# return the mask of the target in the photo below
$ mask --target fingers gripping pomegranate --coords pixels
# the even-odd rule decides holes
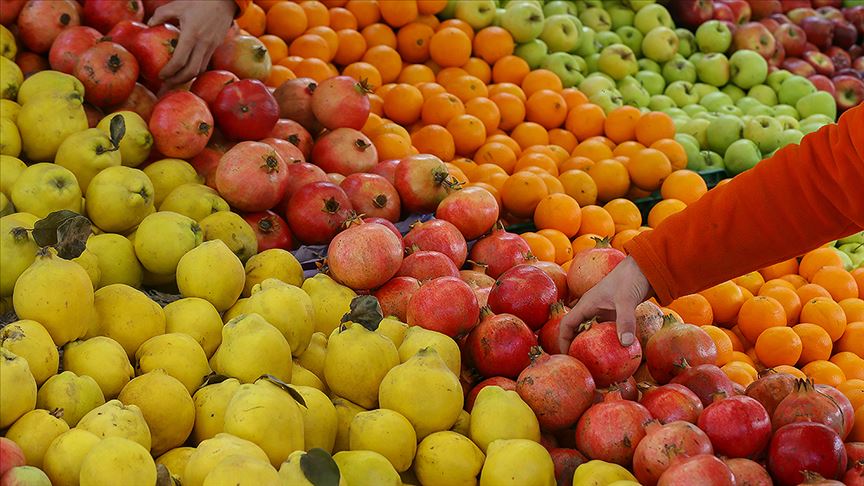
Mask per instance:
[[[595,247],[578,252],[574,255],[568,273],[568,287],[572,296],[576,298],[580,297],[614,269],[625,257],[624,253],[610,246],[610,239],[601,239],[595,238]]]

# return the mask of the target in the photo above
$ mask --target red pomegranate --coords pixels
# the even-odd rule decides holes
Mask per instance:
[[[663,326],[649,339],[645,351],[645,355],[651,375],[660,383],[666,383],[682,371],[685,362],[692,366],[715,363],[717,356],[716,346],[710,336],[697,326],[680,322],[670,315],[665,317]]]
[[[559,338],[560,321],[567,312],[568,310],[561,301],[551,304],[549,313],[550,315],[549,319],[540,329],[537,334],[540,346],[549,354],[560,354],[560,349],[558,340]]]
[[[578,421],[575,435],[578,449],[588,457],[618,464],[627,467],[632,463],[634,452],[645,435],[645,427],[652,419],[647,409],[635,402],[623,400],[618,392],[611,392],[604,397],[604,401],[589,408]]]
[[[380,224],[388,228],[392,232],[399,238],[400,242],[402,241],[402,235],[398,228],[390,221],[382,218],[374,217],[364,217],[363,220],[366,223],[373,223]]]
[[[179,30],[172,25],[167,24],[151,27],[139,33],[134,39],[130,50],[138,61],[142,78],[151,82],[160,82],[159,73],[168,62],[173,54],[179,38]]]
[[[211,188],[216,189],[215,176],[218,165],[224,152],[210,145],[208,145],[197,155],[189,161],[199,175],[204,179],[204,183]]]
[[[347,194],[355,211],[366,216],[382,218],[392,222],[398,221],[401,213],[401,206],[398,194],[393,186],[384,178],[374,174],[356,173],[347,176],[340,186]]]
[[[217,96],[213,104],[213,113],[222,131],[229,139],[238,140],[259,140],[268,136],[274,127],[279,117],[279,108],[274,97],[263,83],[255,79],[244,79],[224,86]]]
[[[848,470],[843,476],[843,480],[842,484],[846,486],[860,486],[864,485],[864,462],[859,460],[855,463],[853,467]]]
[[[639,384],[642,393],[639,402],[648,409],[652,416],[663,424],[678,421],[685,421],[695,424],[703,410],[703,406],[699,397],[683,385],[669,383],[658,387],[646,384]]]
[[[615,322],[598,323],[594,320],[582,324],[567,353],[583,362],[588,367],[592,374],[598,387],[604,388],[614,383],[626,380],[637,370],[642,358],[642,350],[638,341],[634,341],[631,345],[624,347],[619,342]]]
[[[683,371],[670,382],[685,386],[698,396],[705,408],[711,405],[718,396],[730,397],[736,395],[733,383],[721,369],[712,364],[705,364],[693,367],[685,364],[682,369]]]
[[[487,307],[482,310],[480,323],[471,331],[466,341],[466,346],[470,360],[477,371],[484,377],[501,376],[515,379],[530,363],[529,352],[532,347],[537,345],[536,337],[527,325],[517,317],[509,314],[493,314]]]
[[[516,391],[517,383],[512,379],[501,376],[494,376],[481,381],[474,385],[466,396],[466,405],[465,410],[469,412],[473,409],[473,405],[479,392],[484,388],[488,386],[497,386],[509,391]]]
[[[760,374],[759,378],[748,386],[745,391],[746,395],[759,401],[766,410],[768,414],[772,417],[778,404],[791,393],[795,388],[796,378],[790,374],[784,373],[778,373],[771,370],[766,370]]]
[[[599,403],[603,401],[608,393],[618,392],[624,400],[634,401],[638,401],[639,393],[638,384],[632,376],[625,380],[614,383],[605,388],[599,388],[596,390],[594,402]]]
[[[65,29],[60,32],[51,46],[48,57],[51,69],[69,74],[73,73],[78,61],[82,54],[95,45],[102,35],[93,28],[84,26],[73,26]]]
[[[588,369],[578,360],[570,356],[561,354],[551,355],[543,353],[539,347],[533,347],[530,353],[531,363],[518,375],[516,391],[535,413],[542,429],[552,431],[564,429],[574,425],[585,411],[592,405],[595,387],[594,381]]]
[[[222,156],[215,174],[216,186],[220,194],[230,205],[243,211],[262,211],[272,208],[282,199],[288,183],[287,164],[271,146],[260,142],[240,142]]]
[[[370,101],[368,95],[372,90],[365,81],[358,81],[349,76],[335,76],[321,82],[313,92],[311,107],[315,117],[327,130],[335,130],[341,128],[349,128],[360,130],[366,122],[370,111]]]
[[[289,142],[285,141],[285,140],[273,137],[269,137],[260,140],[261,143],[264,143],[274,148],[284,161],[290,165],[296,163],[305,162],[305,159],[301,151],[295,146]]]
[[[636,448],[633,458],[633,470],[640,483],[647,486],[652,486],[656,484],[660,477],[677,457],[684,457],[702,454],[713,454],[712,444],[707,435],[701,430],[691,423],[683,421],[674,421],[664,425],[656,422],[649,423],[646,427],[646,435]]]
[[[388,159],[377,163],[369,172],[375,174],[379,175],[387,179],[390,183],[395,185],[395,172],[401,159]]]
[[[490,292],[488,302],[492,311],[496,313],[510,313],[522,319],[532,330],[536,330],[543,326],[549,318],[550,308],[558,299],[557,289],[551,278],[544,272],[538,268],[527,264],[522,264],[509,269],[500,276]]]
[[[83,83],[85,90],[85,99],[97,107],[104,108],[116,105],[127,99],[134,89],[138,75],[139,68],[134,56],[119,44],[107,41],[98,43],[82,54],[74,70],[74,75]]]
[[[795,422],[780,427],[774,434],[771,440],[768,455],[768,468],[776,484],[780,486],[794,486],[806,480],[804,472],[808,471],[819,474],[825,478],[836,479],[846,472],[847,458],[842,440],[834,430],[820,423],[812,422]]]
[[[26,0],[6,0],[3,4],[4,8],[0,10],[0,24],[5,26],[13,23],[19,14]]]
[[[394,185],[399,193],[406,211],[413,213],[427,213],[435,211],[439,204],[447,195],[450,189],[455,187],[456,183],[441,160],[433,155],[424,154],[406,156],[397,166],[394,177]]]
[[[482,187],[465,187],[460,190],[453,191],[442,200],[436,210],[436,217],[451,223],[459,230],[466,240],[476,239],[490,231],[498,219],[499,215],[499,209],[497,201],[491,193]]]
[[[284,118],[280,118],[269,135],[269,137],[277,138],[288,141],[297,147],[303,155],[305,160],[311,159],[311,153],[313,145],[312,137],[304,127],[295,121]]]
[[[312,150],[312,158],[313,162],[327,172],[335,172],[346,176],[350,174],[368,172],[378,163],[378,154],[376,149],[369,138],[360,131],[350,128],[338,128],[320,137],[315,143]]]
[[[376,290],[373,295],[378,299],[384,316],[394,316],[404,323],[407,318],[407,311],[408,303],[411,297],[420,287],[420,282],[416,279],[412,277],[395,277]]]
[[[95,128],[100,120],[105,116],[101,109],[92,105],[88,103],[84,103],[83,107],[87,118],[89,128]]]
[[[741,395],[718,399],[712,404],[705,408],[698,421],[698,425],[710,438],[717,453],[729,457],[738,457],[753,458],[758,456],[766,447],[771,436],[771,419],[761,404],[753,398]]]
[[[258,38],[248,35],[238,35],[227,39],[214,51],[211,61],[214,69],[226,70],[235,74],[241,79],[255,79],[263,82],[269,75],[272,65],[270,56],[265,46]]]
[[[738,486],[746,485],[753,486],[772,486],[772,481],[767,471],[759,464],[751,460],[744,458],[725,459],[726,465],[732,472]]]
[[[431,251],[410,251],[409,255],[405,257],[402,265],[397,274],[399,276],[410,276],[415,278],[422,282],[437,278],[446,276],[453,277],[458,277],[459,273],[457,268],[447,256],[439,252]]]
[[[573,449],[556,447],[548,449],[555,468],[555,475],[558,486],[568,486],[572,485],[572,479],[577,468],[588,460],[577,450]]]
[[[414,223],[404,238],[405,248],[415,248],[426,251],[437,251],[449,257],[458,269],[464,265],[467,255],[467,244],[464,238],[455,226],[445,220],[433,219],[428,221]]]
[[[607,239],[596,239],[596,243],[594,248],[577,252],[573,257],[568,273],[568,285],[571,295],[576,298],[580,297],[607,275],[625,258],[625,254],[609,245],[611,240]]]
[[[113,26],[122,21],[134,21],[141,22],[144,18],[144,7],[141,0],[88,0],[84,2],[83,13],[83,18],[85,23],[95,28],[104,34],[110,31]]]
[[[491,288],[495,283],[495,279],[486,274],[486,266],[472,261],[468,261],[472,268],[459,271],[459,275],[464,281],[470,285],[483,288],[483,287],[487,287]]]
[[[25,79],[34,73],[45,70],[50,69],[50,67],[47,61],[44,57],[29,51],[25,51],[19,50],[15,58],[15,62],[20,68]]]
[[[839,434],[842,439],[846,432],[845,418],[843,411],[833,396],[827,394],[822,390],[817,390],[811,380],[798,379],[794,390],[778,404],[772,417],[772,422],[775,430],[787,424],[802,421],[809,421],[824,424]]]
[[[818,384],[814,386],[816,390],[825,394],[832,398],[840,409],[843,417],[844,430],[840,434],[844,440],[852,431],[855,421],[855,410],[849,398],[833,386]]]
[[[283,82],[273,93],[280,107],[280,118],[289,119],[303,126],[308,132],[315,133],[319,132],[321,127],[314,115],[312,111],[312,95],[318,85],[313,79],[301,77]]]
[[[107,38],[116,43],[119,44],[131,52],[135,37],[141,32],[147,29],[147,25],[138,21],[128,20],[124,20],[115,24],[106,35]]]
[[[470,287],[457,277],[447,276],[436,278],[421,284],[420,288],[411,297],[408,303],[406,314],[408,324],[412,326],[416,325],[428,329],[440,332],[454,338],[467,333],[477,324],[480,312],[476,297]]]
[[[266,250],[276,248],[290,250],[293,246],[292,236],[287,223],[275,213],[271,211],[262,211],[264,212],[248,213],[243,216],[246,221],[255,232],[258,245],[258,253],[262,252]]]
[[[48,52],[52,44],[61,32],[67,27],[80,25],[80,17],[75,3],[71,0],[28,0],[23,6],[15,22],[18,28],[18,38],[29,50],[39,54]]]
[[[525,240],[515,233],[506,232],[502,226],[493,230],[490,234],[478,240],[471,249],[469,257],[472,261],[486,265],[488,275],[496,279],[507,270],[526,261],[526,257],[530,252],[530,248]]]
[[[679,457],[660,477],[657,483],[658,486],[692,486],[697,484],[701,486],[736,486],[736,481],[729,467],[721,460],[710,454],[697,454],[699,455]]]
[[[191,159],[201,152],[211,137],[214,120],[204,101],[188,91],[176,91],[168,94],[158,101],[154,107],[149,122],[149,129],[154,139],[154,146],[163,156],[185,159]]]
[[[222,70],[210,70],[202,73],[197,76],[190,87],[190,91],[197,95],[206,102],[208,106],[212,109],[218,95],[224,87],[231,83],[239,81],[239,78],[234,74],[228,71]]]
[[[344,285],[357,290],[365,290],[378,288],[393,277],[402,263],[403,254],[401,242],[389,229],[377,224],[366,224],[358,220],[356,224],[350,224],[346,229],[335,236],[328,246],[327,261],[332,277]]]
[[[287,170],[289,175],[289,181],[282,204],[283,212],[287,210],[287,206],[290,199],[298,190],[308,184],[316,182],[329,182],[325,173],[318,167],[313,164],[302,162],[288,164]]]
[[[864,461],[864,442],[846,442],[845,447],[848,458],[849,466],[850,470],[858,461]]]
[[[552,279],[557,291],[557,300],[564,300],[568,297],[568,293],[566,277],[566,273],[561,266],[554,262],[538,260],[533,256],[527,260],[526,264],[540,269],[548,276]]]
[[[326,244],[339,232],[343,223],[351,216],[352,209],[350,202],[342,189],[337,185],[327,182],[315,182],[304,185],[293,194],[285,207],[285,215],[293,234],[301,241],[307,244]]]
[[[149,122],[154,107],[157,102],[157,97],[148,89],[140,83],[136,83],[129,97],[123,102],[112,109],[112,111],[132,111],[140,115],[145,122]]]
[[[635,310],[636,324],[636,336],[644,350],[649,340],[663,325],[663,317],[662,310],[656,305],[648,300],[638,305]]]

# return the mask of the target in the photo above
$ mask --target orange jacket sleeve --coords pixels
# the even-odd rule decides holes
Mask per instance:
[[[240,16],[245,12],[246,8],[253,3],[253,0],[235,0],[236,3],[238,7],[238,11],[235,15],[235,19],[236,18]]]
[[[800,145],[790,145],[728,183],[712,190],[685,210],[669,218],[657,229],[640,234],[625,246],[648,278],[660,301],[664,304],[680,296],[696,292],[762,267],[795,257],[828,241],[846,236],[864,228],[864,103],[843,113],[837,125],[832,124],[804,137]]]

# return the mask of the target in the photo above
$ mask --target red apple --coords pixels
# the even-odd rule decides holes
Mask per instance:
[[[733,45],[736,50],[746,49],[753,50],[761,54],[764,58],[769,59],[774,52],[776,44],[775,39],[765,26],[757,22],[750,22],[740,26],[733,36]]]
[[[729,29],[730,33],[734,35],[736,31],[737,31],[739,26],[737,24],[730,20],[718,20],[721,22]]]
[[[758,20],[766,18],[773,14],[782,12],[782,5],[780,0],[755,0],[750,3],[753,18]]]
[[[817,73],[815,69],[811,64],[798,58],[786,58],[780,67],[798,75],[805,77],[809,77]]]
[[[818,15],[829,20],[845,20],[843,13],[839,9],[832,7],[828,6],[826,7],[821,7],[817,9]]]
[[[852,63],[851,65],[852,69],[853,69],[860,72],[864,72],[864,57],[857,57]]]
[[[833,81],[836,89],[835,98],[838,108],[842,110],[848,109],[853,107],[864,101],[864,81],[855,77],[846,75],[833,77]]]
[[[724,3],[715,3],[713,11],[713,18],[717,20],[725,20],[734,23],[735,18],[732,10],[730,6]]]
[[[850,76],[855,78],[864,80],[864,72],[851,68],[846,68],[836,72],[834,77],[843,76]]]
[[[797,8],[786,12],[786,14],[792,22],[800,25],[804,18],[813,16],[817,16],[819,14],[814,9],[807,7]]]
[[[784,46],[781,44],[777,43],[775,47],[775,51],[768,60],[769,65],[777,66],[781,65],[784,60],[785,60],[786,54]]]
[[[859,57],[864,56],[864,46],[860,45],[861,44],[856,44],[847,50],[850,56],[853,60]]]
[[[852,59],[849,53],[845,50],[837,46],[833,46],[824,52],[831,58],[836,70],[840,70],[851,66],[852,62]]]
[[[791,23],[780,25],[777,29],[773,31],[774,36],[778,44],[783,46],[787,56],[799,57],[803,54],[805,45],[807,41],[806,34],[802,28]]]
[[[791,21],[788,17],[788,16],[782,13],[776,13],[778,14],[773,14],[768,17],[776,21],[781,25],[785,23],[791,23]]]
[[[797,8],[811,8],[811,0],[782,0],[782,9],[784,13],[791,11]]]
[[[752,13],[750,5],[744,0],[724,0],[724,3],[729,6],[733,13],[734,21],[740,25],[750,21]]]
[[[767,27],[770,32],[774,33],[781,25],[778,21],[774,19],[769,17],[770,18],[764,18],[757,21]]]
[[[852,23],[844,19],[834,20],[834,32],[833,41],[834,45],[846,49],[855,44],[858,37],[858,31]]]
[[[842,5],[842,0],[811,0],[812,6],[815,8],[825,7],[829,7],[840,8]]]
[[[853,6],[855,7],[845,8],[843,11],[844,17],[851,23],[855,26],[858,31],[860,35],[864,35],[864,5]]]
[[[820,74],[818,74],[808,77],[808,78],[818,90],[827,92],[834,96],[836,91],[835,87],[833,83],[829,78]]]
[[[803,51],[804,53],[813,51],[818,52],[820,51],[818,47],[813,44],[809,42],[806,43]]]
[[[830,77],[834,75],[835,67],[832,61],[826,54],[819,52],[812,51],[804,54],[802,58],[813,66],[816,70],[818,74],[822,74]]]
[[[683,24],[688,27],[695,28],[712,18],[714,10],[714,5],[712,0],[678,0],[672,4],[673,10],[673,14],[678,22]]]
[[[4,437],[0,437],[0,477],[8,470],[18,466],[22,466],[26,464],[26,460],[22,449],[13,441]]]
[[[800,24],[807,36],[807,40],[821,50],[826,49],[832,45],[834,30],[834,22],[818,15],[816,16],[810,16],[803,19]]]

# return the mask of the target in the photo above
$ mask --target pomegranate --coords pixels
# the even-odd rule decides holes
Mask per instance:
[[[820,423],[812,422],[795,422],[780,427],[774,434],[771,440],[768,455],[768,468],[777,485],[784,486],[793,486],[805,481],[804,471],[809,471],[830,479],[836,479],[846,471],[847,458],[842,440],[834,430]]]
[[[736,486],[735,478],[728,466],[721,460],[710,454],[700,454],[692,456],[680,456],[660,477],[657,483],[658,486]]]
[[[155,11],[160,7],[174,0],[143,0],[144,7],[145,13],[145,17],[151,17]]]
[[[552,431],[564,429],[574,425],[585,411],[592,405],[595,387],[594,381],[587,367],[578,360],[570,356],[561,354],[553,355],[546,354],[538,347],[533,347],[530,353],[531,363],[518,375],[516,391],[535,413],[542,429]]]
[[[562,267],[556,263],[547,261],[542,261],[532,257],[527,260],[527,264],[540,269],[548,276],[552,279],[557,291],[557,300],[565,300],[568,295],[568,290],[567,286],[566,273]]]
[[[16,20],[26,0],[5,0],[3,3],[4,8],[0,9],[0,24],[4,25],[10,25]]]
[[[648,300],[638,305],[635,310],[636,324],[636,336],[644,350],[648,341],[663,325],[663,317],[662,310],[656,305]]]
[[[360,290],[375,289],[386,283],[398,270],[403,260],[403,249],[400,241],[389,229],[377,224],[366,224],[357,219],[355,224],[349,224],[348,228],[336,235],[328,246],[327,263],[333,278],[350,288]],[[408,315],[410,319],[410,302]]]
[[[271,137],[260,140],[260,141],[274,148],[284,161],[290,165],[296,163],[305,162],[305,159],[301,151],[294,145],[282,139]]]
[[[269,210],[260,212],[245,214],[243,217],[250,226],[255,232],[258,245],[258,253],[262,252],[266,250],[276,248],[290,250],[293,246],[292,236],[287,223],[275,213]]]
[[[267,137],[274,127],[279,117],[279,109],[275,99],[263,83],[255,79],[245,79],[227,84],[218,94],[213,104],[213,113],[222,131],[229,139],[238,140],[257,140]]]
[[[841,392],[838,389],[828,385],[817,384],[815,386],[816,390],[823,393],[833,399],[836,405],[840,408],[843,418],[843,423],[844,427],[843,432],[840,432],[840,437],[844,439],[851,433],[854,426],[855,419],[854,415],[855,411],[850,400]]]
[[[745,391],[746,395],[760,402],[766,410],[768,414],[772,417],[778,404],[792,392],[795,388],[796,377],[785,373],[778,373],[771,370],[766,370],[759,374],[759,378],[748,386]]]
[[[255,79],[263,82],[269,76],[272,64],[270,56],[265,46],[258,38],[248,35],[238,35],[227,39],[214,51],[211,61],[214,69],[226,70],[232,72],[242,79]]]
[[[499,218],[499,210],[497,201],[491,193],[482,187],[465,187],[460,190],[453,191],[442,200],[436,210],[436,217],[451,223],[457,228],[466,240],[473,240],[488,232]]]
[[[304,185],[293,194],[285,207],[285,215],[293,234],[302,242],[309,244],[326,244],[339,232],[342,225],[348,218],[352,212],[352,208],[348,199],[343,190],[336,185],[328,182],[315,182]]]
[[[192,158],[202,151],[207,144],[212,134],[213,118],[204,101],[188,91],[176,91],[168,94],[158,101],[154,107],[149,122],[149,129],[154,139],[155,148],[164,156],[185,159]]]
[[[416,247],[420,250],[439,252],[449,257],[457,268],[464,266],[467,255],[467,243],[457,228],[445,220],[433,219],[428,221],[414,223],[404,238],[406,248]]]
[[[864,461],[864,442],[848,442],[844,445],[848,456],[849,468],[851,468],[858,462]]]
[[[313,79],[300,77],[283,82],[280,86],[276,88],[273,94],[280,108],[280,118],[289,119],[303,126],[308,132],[315,133],[320,132],[320,125],[316,119],[312,111],[312,97],[313,93],[317,87],[317,83]]]
[[[772,417],[773,426],[775,430],[788,424],[796,422],[805,421],[820,423],[829,427],[833,430],[842,438],[846,431],[845,417],[843,411],[833,396],[827,394],[822,390],[817,390],[811,380],[798,379],[794,390],[778,404]]]
[[[288,183],[287,164],[271,146],[258,142],[241,142],[230,149],[222,156],[215,174],[216,187],[220,194],[230,205],[243,211],[262,211],[274,207],[282,198]]]
[[[657,387],[646,384],[639,384],[642,394],[639,402],[648,409],[652,416],[663,424],[678,421],[685,421],[695,424],[703,410],[703,406],[699,397],[683,385],[671,383]]]
[[[29,0],[23,6],[17,18],[16,23],[18,30],[18,38],[29,50],[39,54],[48,52],[52,44],[61,32],[67,27],[80,25],[80,17],[75,3],[71,0]]]
[[[486,265],[488,275],[496,279],[507,270],[526,261],[526,257],[530,252],[530,248],[525,240],[515,233],[506,232],[501,225],[488,235],[478,240],[472,248],[468,257],[473,261]]]
[[[471,264],[471,269],[461,270],[459,271],[459,275],[464,281],[470,285],[483,288],[483,287],[487,287],[491,288],[495,283],[496,280],[486,274],[486,266],[472,261],[467,261]]]
[[[291,197],[301,188],[308,184],[316,182],[329,182],[325,173],[319,168],[313,164],[302,162],[289,163],[287,169],[289,176],[289,181],[282,204],[283,211],[287,210],[287,205]]]
[[[313,92],[311,108],[316,119],[328,130],[333,130],[341,128],[351,128],[359,131],[364,125],[370,112],[370,101],[368,95],[372,90],[365,80],[358,81],[349,76],[335,76],[321,82]]]
[[[555,475],[558,486],[571,486],[573,483],[572,479],[577,468],[588,460],[576,449],[553,447],[548,450],[555,466]]]
[[[347,194],[355,211],[370,217],[378,217],[393,222],[398,221],[401,213],[401,207],[398,194],[393,186],[384,178],[375,174],[355,173],[347,176],[340,186]]]
[[[309,133],[303,126],[296,122],[285,118],[281,118],[277,122],[268,137],[278,138],[289,142],[300,150],[304,157],[304,160],[309,160],[311,157],[311,153],[313,145],[312,137]]]
[[[377,163],[370,171],[370,172],[381,176],[388,180],[390,183],[395,185],[395,172],[401,159],[388,159]]]
[[[407,311],[408,303],[411,297],[420,287],[420,282],[416,279],[412,277],[395,277],[376,290],[373,295],[378,299],[384,316],[394,316],[404,323],[407,318]]]
[[[161,83],[159,76],[160,72],[170,59],[177,45],[179,34],[179,30],[169,23],[148,28],[135,36],[130,50],[139,63],[141,77],[150,82]]]
[[[554,283],[548,275],[538,268],[527,264],[522,264],[509,269],[498,278],[489,295],[489,305],[494,313],[509,313],[515,315],[524,321],[532,330],[536,330],[543,326],[549,318],[550,306],[557,301],[558,293]]]
[[[623,400],[618,392],[611,392],[604,397],[604,401],[589,408],[578,421],[575,436],[578,449],[589,458],[612,462],[627,467],[632,463],[634,452],[645,435],[645,426],[652,420],[649,412],[641,405],[635,402]]]
[[[408,324],[412,326],[416,325],[428,329],[440,332],[451,337],[457,337],[469,332],[477,323],[480,313],[479,305],[473,292],[469,286],[457,277],[449,276],[435,278],[422,284],[420,288],[411,297],[408,303],[406,314]]]
[[[559,342],[558,344],[560,323],[561,320],[568,310],[561,301],[551,304],[549,312],[550,316],[547,322],[542,326],[537,334],[540,346],[549,354],[560,354]]]
[[[449,173],[443,162],[437,156],[426,154],[420,154],[407,156],[398,164],[394,176],[394,185],[399,193],[406,211],[413,213],[427,213],[435,211],[441,201],[447,196],[449,189],[456,187],[457,183]]]
[[[568,285],[571,295],[576,298],[580,297],[607,275],[626,257],[624,253],[610,246],[610,239],[596,239],[595,247],[575,253],[568,272]]]
[[[29,51],[19,51],[15,58],[15,62],[20,68],[25,79],[37,72],[49,69],[51,69],[47,61],[44,57]]]
[[[363,172],[368,172],[377,164],[378,158],[377,150],[369,138],[360,131],[350,128],[338,128],[325,134],[316,141],[312,150],[312,160],[320,167],[327,172],[333,172],[346,175]]]
[[[197,155],[189,161],[199,175],[204,178],[204,183],[211,188],[216,189],[215,174],[220,160],[224,152],[216,149],[209,145]]]
[[[662,474],[668,469],[675,458],[682,456],[686,457],[701,454],[713,454],[712,444],[707,435],[701,430],[691,423],[683,421],[674,421],[664,425],[655,422],[649,423],[646,427],[646,435],[635,449],[633,460],[633,470],[637,478],[643,485],[652,486],[656,484]]]
[[[705,408],[698,421],[698,426],[707,433],[717,453],[729,457],[740,457],[753,458],[759,455],[767,445],[771,435],[771,420],[768,414],[760,403],[754,399],[747,396],[734,396],[726,398],[721,398]]]
[[[411,276],[423,282],[436,278],[447,276],[452,277],[458,277],[459,273],[457,268],[447,256],[439,252],[431,251],[415,251],[411,250],[409,255],[404,259],[402,265],[397,274],[399,276]]]
[[[598,323],[594,319],[579,326],[578,333],[571,343],[568,353],[582,362],[588,367],[592,374],[598,387],[603,388],[617,382],[624,381],[634,373],[639,366],[642,356],[641,346],[637,340],[624,348],[619,342],[615,322],[609,322]]]
[[[683,370],[685,362],[692,366],[715,363],[717,358],[717,351],[716,346],[710,336],[697,326],[677,321],[673,316],[665,316],[663,325],[648,341],[645,351],[646,360],[651,374],[659,383],[666,383]]]
[[[222,70],[210,70],[197,75],[189,90],[198,96],[207,103],[208,107],[212,110],[217,97],[224,87],[234,82],[239,81],[239,78],[234,74],[228,71]]]
[[[825,478],[819,474],[808,471],[804,472],[805,481],[801,483],[801,485],[818,486],[847,486],[843,482],[835,480]]]
[[[846,486],[860,486],[864,485],[864,462],[859,460],[846,472],[843,476],[843,480],[842,484]]]
[[[759,464],[751,460],[744,458],[725,459],[726,465],[732,472],[738,486],[772,486],[772,481],[767,471]]]
[[[157,102],[157,97],[146,87],[139,83],[136,83],[129,97],[123,102],[112,109],[112,111],[132,111],[140,115],[145,122],[149,122],[154,107]]]
[[[95,45],[102,35],[93,28],[84,26],[73,26],[67,28],[60,32],[51,46],[48,58],[51,69],[69,74],[73,73],[78,61],[82,54]]]
[[[144,18],[144,7],[141,0],[88,0],[84,2],[83,13],[83,18],[85,23],[93,27],[103,33],[109,32],[115,25],[122,21],[134,21],[141,22]]]
[[[681,373],[670,382],[685,386],[698,396],[705,408],[711,405],[717,396],[721,396],[730,397],[736,395],[734,388],[733,383],[721,369],[712,364],[705,364],[693,367],[690,366],[685,363]]]
[[[131,52],[135,37],[141,32],[149,27],[145,24],[137,21],[129,20],[124,20],[115,24],[106,35],[107,38],[116,43],[122,46]]]
[[[74,71],[74,75],[81,81],[85,89],[85,100],[101,108],[113,106],[127,99],[134,89],[138,75],[138,64],[133,55],[120,45],[112,42],[99,42],[81,55]]]
[[[530,363],[529,352],[532,347],[537,345],[536,337],[522,320],[510,314],[494,314],[486,306],[481,312],[481,321],[469,334],[466,342],[469,358],[478,372],[484,377],[501,376],[515,379]]]
[[[388,228],[392,232],[399,238],[400,242],[402,242],[402,235],[398,228],[390,221],[382,218],[374,217],[364,217],[363,220],[366,223],[373,223],[380,224]]]
[[[497,386],[509,391],[516,391],[517,387],[517,382],[507,377],[499,376],[494,376],[481,381],[474,385],[466,396],[466,403],[465,410],[469,412],[473,409],[473,405],[479,392],[484,388],[488,386]]]

